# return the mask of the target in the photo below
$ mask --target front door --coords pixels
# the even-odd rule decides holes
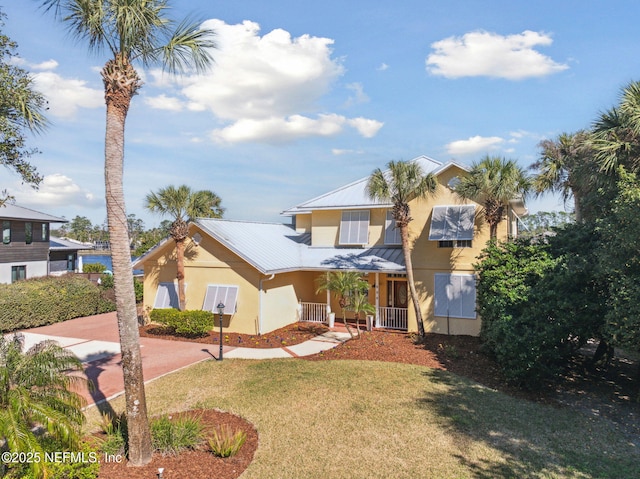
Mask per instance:
[[[394,284],[394,306],[400,308],[407,308],[408,304],[407,282],[396,281]]]
[[[408,290],[406,281],[388,281],[388,304],[390,307],[403,308],[407,308],[408,304]]]

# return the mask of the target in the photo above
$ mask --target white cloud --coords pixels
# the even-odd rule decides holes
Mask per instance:
[[[557,63],[547,56],[543,55],[534,49],[537,46],[548,46],[552,44],[552,39],[550,35],[540,32],[535,32],[527,30],[519,34],[504,36],[484,31],[476,31],[468,33],[460,37],[451,37],[435,42],[431,46],[435,51],[426,59],[426,66],[429,73],[450,78],[457,78],[471,76],[485,76],[517,80],[532,77],[540,77],[550,75],[570,68],[565,64]]]
[[[388,64],[384,63],[383,63],[376,69],[379,71],[385,71],[390,68]]]
[[[363,150],[343,149],[334,148],[331,151],[333,155],[338,156],[350,154],[363,154],[364,152]]]
[[[370,138],[374,137],[383,125],[383,123],[375,120],[363,118],[359,117],[360,118],[356,118],[348,120],[348,124],[356,129],[362,136],[366,138]]]
[[[103,90],[95,89],[88,87],[86,81],[74,79],[65,78],[51,71],[43,71],[33,75],[36,88],[47,98],[49,108],[48,113],[54,116],[64,118],[70,118],[74,117],[79,108],[98,108],[104,106],[104,94]]]
[[[169,97],[165,94],[161,94],[161,95],[153,97],[145,97],[145,103],[151,107],[156,109],[172,111],[176,112],[183,110],[183,104],[181,100],[175,97]]]
[[[346,103],[346,106],[351,106],[357,104],[370,102],[370,98],[364,93],[364,89],[362,84],[358,82],[346,85],[346,88],[352,91],[353,95],[349,97]]]
[[[53,70],[58,67],[59,63],[55,60],[51,59],[50,60],[42,62],[38,64],[31,64],[30,67],[31,69],[40,70]]]
[[[25,185],[17,186],[15,196],[18,204],[29,206],[49,207],[54,206],[59,206],[98,207],[103,203],[97,199],[94,194],[84,189],[78,185],[70,178],[64,175],[56,173],[44,177],[37,191]]]
[[[332,136],[341,132],[346,121],[345,117],[334,114],[322,115],[315,119],[299,115],[292,115],[286,118],[276,117],[264,119],[241,119],[229,126],[212,131],[212,137],[216,142],[223,143],[253,142],[284,143],[311,136]]]
[[[506,141],[500,137],[489,137],[473,136],[466,140],[460,140],[454,141],[446,145],[447,153],[453,155],[465,155],[485,152],[489,150],[495,150],[500,145]]]
[[[332,39],[305,35],[294,38],[286,30],[276,29],[261,36],[258,23],[247,21],[231,26],[221,20],[211,19],[202,24],[215,30],[218,48],[213,52],[215,63],[208,74],[185,76],[180,83],[154,72],[150,72],[155,82],[176,87],[187,97],[189,110],[196,111],[209,110],[226,125],[213,131],[211,135],[214,140],[225,142],[242,142],[255,141],[275,143],[317,136],[332,136],[340,133],[348,119],[333,113],[314,115],[320,108],[319,101],[330,91],[332,84],[345,72],[341,60],[332,58]],[[376,121],[357,118],[352,125],[361,135],[373,135],[379,128],[374,128]],[[366,99],[362,85],[355,83],[350,86],[359,102]]]

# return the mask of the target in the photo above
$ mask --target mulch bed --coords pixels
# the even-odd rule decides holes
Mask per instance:
[[[229,413],[213,410],[196,410],[172,415],[176,417],[185,413],[200,418],[206,434],[214,431],[216,427],[227,425],[234,431],[240,429],[246,432],[247,436],[246,442],[235,456],[228,458],[218,458],[205,449],[183,452],[177,455],[169,456],[154,454],[152,461],[147,465],[139,467],[129,467],[126,462],[102,462],[98,479],[149,479],[158,478],[158,468],[164,468],[164,479],[195,479],[202,478],[231,479],[237,478],[248,466],[252,460],[258,445],[258,434],[252,424],[238,416]]]
[[[294,323],[274,331],[260,335],[253,335],[234,333],[223,333],[223,344],[227,346],[251,348],[276,348],[298,344],[313,338],[329,330],[328,326],[318,323]],[[186,337],[173,335],[170,329],[158,324],[149,324],[139,328],[140,336],[159,339],[186,341],[207,344],[219,345],[220,341],[219,331],[211,331],[204,337]]]

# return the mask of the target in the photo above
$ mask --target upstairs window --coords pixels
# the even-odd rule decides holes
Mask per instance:
[[[343,211],[340,226],[339,244],[344,245],[364,245],[368,244],[368,232],[369,228],[370,214],[368,210],[358,211]]]
[[[30,222],[25,222],[25,240],[26,244],[31,244],[33,240],[33,224]]]
[[[400,228],[396,227],[396,222],[393,216],[392,210],[387,210],[386,216],[385,227],[385,234],[384,245],[401,245],[401,237]]]
[[[10,244],[11,240],[11,222],[9,221],[3,221],[3,244]]]
[[[449,206],[437,206],[433,207],[429,238],[432,241],[450,241],[473,240],[475,212],[475,205],[453,205]]]

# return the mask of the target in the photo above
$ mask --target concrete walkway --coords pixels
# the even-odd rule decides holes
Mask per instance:
[[[87,378],[94,383],[93,391],[85,390],[81,392],[87,400],[89,406],[122,395],[124,391],[116,313],[106,313],[22,331],[26,348],[46,339],[55,340],[62,346],[74,352],[82,361]],[[141,337],[140,342],[145,383],[201,361],[216,359],[219,352],[219,346],[183,341],[166,340]],[[279,348],[264,349],[223,346],[223,359],[259,359],[290,358],[311,355],[333,348],[349,339],[349,333],[331,331],[308,341],[295,345]]]

